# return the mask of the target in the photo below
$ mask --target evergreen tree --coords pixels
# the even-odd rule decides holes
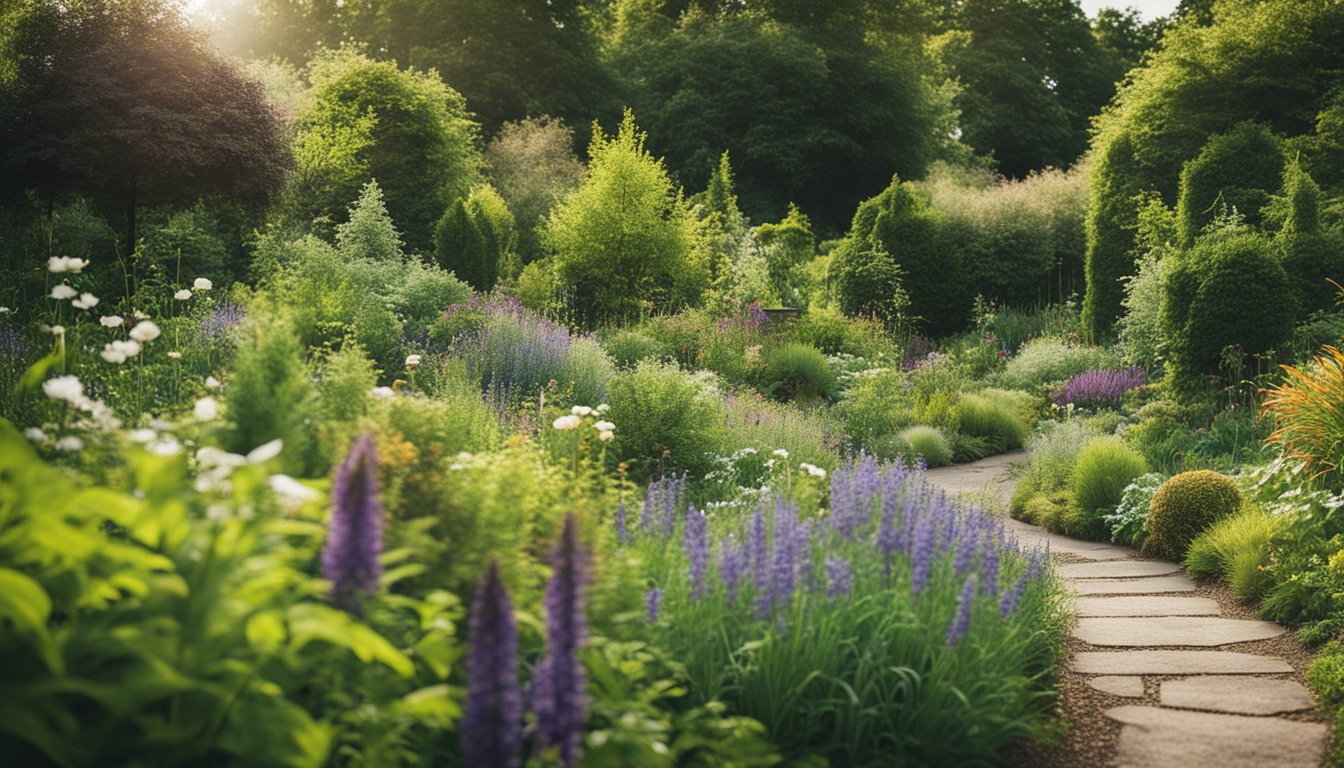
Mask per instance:
[[[348,220],[336,227],[336,239],[338,248],[343,255],[362,257],[380,261],[398,260],[402,258],[402,239],[385,206],[382,192],[376,180],[370,180],[363,188],[359,199],[349,210]]]
[[[437,260],[440,266],[453,272],[460,279],[466,282],[479,291],[485,291],[490,289],[487,242],[466,199],[452,203],[437,224],[434,237]]]

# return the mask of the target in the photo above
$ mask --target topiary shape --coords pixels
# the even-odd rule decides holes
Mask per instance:
[[[1179,473],[1160,487],[1154,496],[1149,509],[1148,534],[1142,549],[1144,554],[1178,561],[1182,559],[1191,542],[1214,523],[1236,512],[1242,504],[1242,495],[1234,480],[1210,469]]]

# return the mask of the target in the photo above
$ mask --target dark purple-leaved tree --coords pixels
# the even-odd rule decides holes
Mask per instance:
[[[78,192],[125,213],[127,251],[135,248],[137,209],[144,205],[214,196],[245,204],[262,205],[282,183],[288,157],[281,121],[266,100],[260,84],[246,78],[234,62],[215,52],[169,0],[34,0],[5,16],[0,35],[0,59],[11,64],[0,78],[0,189],[8,198],[35,191],[49,207],[58,195]]]

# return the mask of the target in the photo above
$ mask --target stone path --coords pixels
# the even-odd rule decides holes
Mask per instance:
[[[1322,764],[1330,738],[1327,725],[1285,717],[1315,709],[1311,694],[1298,682],[1282,677],[1294,668],[1281,658],[1221,648],[1229,645],[1277,637],[1287,630],[1268,622],[1225,617],[1216,601],[1195,595],[1196,586],[1176,563],[1144,559],[1131,548],[1059,536],[1011,519],[1007,524],[1027,547],[1046,542],[1057,559],[1056,570],[1076,594],[1077,622],[1071,635],[1089,646],[1069,658],[1071,672],[1085,676],[1090,687],[1115,697],[1141,699],[1154,690],[1156,704],[1141,702],[1107,708],[1103,714],[1121,725],[1112,764],[1124,768],[1184,768],[1203,765],[1221,768],[1314,768]],[[996,482],[1005,501],[1011,494],[1011,480],[1005,477],[1012,463],[1025,461],[1025,453],[1017,452],[966,465],[930,470],[930,481],[950,494],[976,493]]]

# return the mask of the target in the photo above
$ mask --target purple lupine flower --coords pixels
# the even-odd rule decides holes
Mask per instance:
[[[992,534],[984,537],[980,565],[980,570],[983,577],[982,583],[987,594],[994,595],[998,594],[998,580],[1001,564],[1000,537]],[[1001,525],[999,531],[1003,531]]]
[[[467,664],[468,689],[461,729],[463,754],[467,765],[512,767],[518,765],[523,727],[522,697],[517,681],[516,632],[511,601],[499,577],[497,563],[493,559],[475,592],[469,624],[470,649]]]
[[[980,534],[978,527],[973,527],[969,530],[962,532],[954,557],[954,573],[959,578],[972,568],[979,548]]]
[[[946,637],[947,646],[953,646],[966,634],[969,624],[971,607],[977,588],[977,576],[973,574],[966,579],[958,601],[957,610],[953,621],[949,626]]]
[[[626,524],[626,514],[624,502],[622,498],[618,503],[615,522],[618,544],[623,545],[628,543],[628,534]]]
[[[889,573],[893,555],[901,546],[901,531],[896,526],[895,519],[896,499],[893,493],[889,492],[883,495],[881,503],[881,516],[878,531],[877,544],[883,556],[885,569]]]
[[[647,591],[645,600],[646,614],[648,622],[652,624],[658,621],[663,594],[663,590],[655,587]]]
[[[1049,545],[1047,541],[1044,546],[1039,546],[1028,555],[1029,566],[1028,564],[1027,579],[1033,581],[1041,578],[1044,574],[1049,555]]]
[[[791,602],[796,584],[797,540],[795,509],[781,500],[777,500],[774,527],[774,546],[772,555],[771,596],[771,604],[787,604]]]
[[[1008,590],[1004,592],[1000,600],[999,608],[1000,616],[1005,619],[1014,613],[1020,600],[1028,580],[1027,573],[1019,576],[1012,586]]]
[[[708,549],[707,534],[707,524],[704,516],[691,505],[687,510],[683,532],[683,546],[689,561],[689,576],[691,584],[691,593],[693,597],[701,597],[707,590]]]
[[[538,753],[555,748],[564,766],[573,766],[579,758],[582,729],[587,707],[585,672],[578,659],[578,651],[586,639],[587,627],[583,610],[586,562],[586,553],[579,539],[575,517],[572,513],[566,519],[559,544],[553,556],[553,574],[546,587],[545,604],[547,634],[545,655],[535,668],[530,696],[536,719],[534,746]]]
[[[850,594],[852,587],[852,569],[848,561],[839,557],[827,556],[825,563],[825,567],[827,582],[827,595],[831,598]]]
[[[674,474],[669,478],[663,479],[664,487],[662,494],[662,515],[661,522],[663,537],[670,537],[675,530],[677,513],[681,499],[683,479]]]
[[[360,614],[364,597],[378,589],[382,572],[380,561],[383,543],[383,513],[378,498],[377,463],[372,434],[365,433],[355,440],[335,477],[332,492],[332,511],[328,526],[328,536],[322,556],[323,576],[331,582],[333,602],[339,607],[355,615]]]
[[[730,534],[722,543],[718,573],[720,581],[725,585],[730,603],[736,600],[742,577],[747,568],[748,554],[744,546],[734,543],[734,535]]]
[[[0,358],[18,360],[26,356],[30,350],[24,341],[20,333],[10,325],[6,324],[0,327]]]
[[[1119,405],[1124,395],[1130,391],[1144,385],[1144,371],[1139,367],[1133,366],[1124,370],[1093,370],[1078,374],[1068,381],[1055,396],[1055,402],[1060,405],[1074,405],[1079,407],[1092,408]]]
[[[767,613],[771,602],[770,576],[768,546],[763,509],[758,506],[750,523],[748,535],[748,542],[755,585],[757,592],[758,612],[763,616]]]
[[[653,529],[654,517],[654,510],[660,507],[660,496],[662,485],[662,480],[650,482],[647,488],[641,512],[640,531],[645,536],[650,535]]]
[[[916,528],[912,550],[912,575],[911,586],[913,594],[920,594],[929,577],[935,553],[936,540],[935,519],[930,515],[926,515],[920,519]]]

